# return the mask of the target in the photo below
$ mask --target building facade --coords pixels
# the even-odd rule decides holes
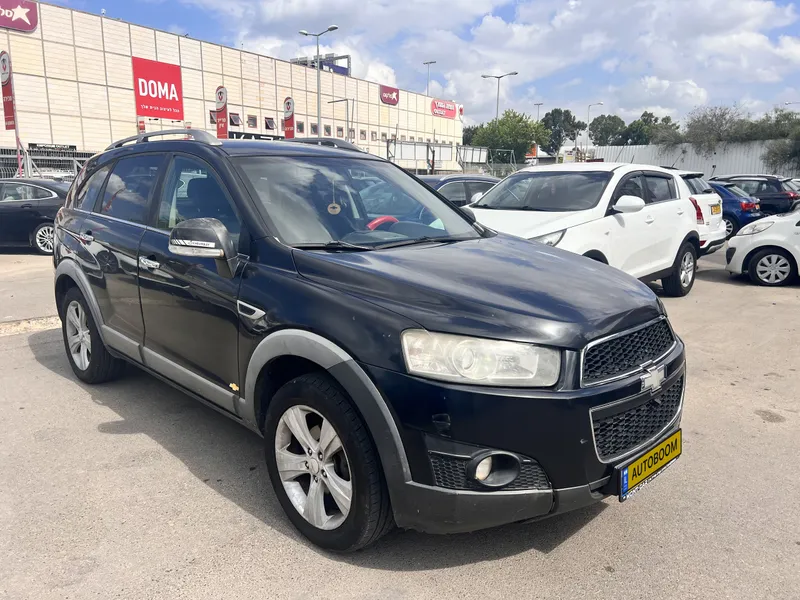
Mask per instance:
[[[22,2],[37,12],[38,26],[32,31],[19,31],[14,21],[3,20],[0,30],[0,49],[8,50],[12,63],[17,118],[21,144],[65,144],[83,151],[101,151],[114,140],[137,134],[140,126],[150,131],[189,126],[215,133],[216,89],[224,85],[228,95],[229,131],[282,136],[283,105],[286,97],[294,99],[296,137],[349,137],[364,150],[387,158],[387,141],[441,144],[439,156],[451,158],[447,163],[437,161],[436,168],[457,170],[455,147],[462,142],[463,108],[452,101],[442,101],[420,94],[325,71],[321,73],[322,131],[316,134],[317,74],[314,69],[261,55],[71,9],[42,3]],[[134,73],[135,58],[173,66],[179,77],[178,93],[182,112],[168,117],[143,116],[141,91],[148,92]],[[0,146],[14,147],[14,131],[1,130]],[[391,148],[401,166],[422,168],[418,161],[400,160]],[[348,127],[345,104],[349,104],[351,122]],[[330,101],[350,98],[350,103]]]

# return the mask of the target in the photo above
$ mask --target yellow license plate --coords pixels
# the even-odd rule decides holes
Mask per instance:
[[[682,443],[681,430],[678,431],[659,444],[638,457],[620,470],[619,479],[619,501],[625,500],[679,457],[682,451]]]
[[[720,214],[721,210],[721,208],[719,204],[715,205],[712,205],[711,207],[711,211],[712,215]]]

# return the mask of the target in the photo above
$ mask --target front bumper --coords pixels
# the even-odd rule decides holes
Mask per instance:
[[[751,248],[755,247],[752,243],[753,236],[734,236],[729,240],[728,247],[726,251],[726,270],[732,274],[737,275],[743,274],[746,269],[744,261],[750,252]]]
[[[611,460],[601,460],[595,441],[591,412],[623,412],[646,404],[659,395],[643,390],[641,374],[591,388],[564,385],[558,390],[507,390],[445,384],[366,366],[378,387],[390,401],[398,422],[411,469],[412,481],[389,484],[396,521],[399,526],[432,533],[453,533],[471,531],[503,524],[547,517],[586,506],[618,493],[614,470],[679,428],[682,413],[682,400],[672,421],[637,448]],[[473,457],[485,451],[506,451],[541,466],[546,476],[546,485],[539,485],[539,489],[481,489],[477,484],[463,489],[449,489],[433,471],[431,455],[442,453],[468,457],[471,449]],[[661,391],[685,381],[684,346],[678,339],[676,345],[658,365],[665,365],[665,378]],[[577,358],[568,358],[565,362],[575,367]]]

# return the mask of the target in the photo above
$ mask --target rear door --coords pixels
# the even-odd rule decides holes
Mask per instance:
[[[122,337],[114,337],[115,347],[136,360],[141,360],[137,349],[144,339],[144,328],[139,298],[137,254],[140,241],[144,234],[154,192],[167,157],[164,153],[142,153],[120,158],[110,168],[110,173],[104,181],[101,193],[80,226],[78,237],[83,243],[85,250],[82,254],[83,270],[87,273],[105,325]]]
[[[687,221],[685,202],[680,200],[676,182],[673,176],[659,172],[645,171],[644,176],[647,194],[647,204],[646,209],[654,220],[649,228],[653,255],[650,262],[650,274],[669,268],[674,262],[678,250],[678,246],[688,232],[686,225]]]
[[[701,175],[683,175],[684,180],[692,193],[691,196],[697,202],[701,209],[704,220],[704,224],[708,227],[710,231],[715,232],[719,230],[722,219],[722,201],[719,195],[717,195]]]
[[[35,197],[33,186],[22,183],[6,182],[2,187],[0,198],[0,243],[11,245],[28,245],[30,241],[30,235],[39,223],[38,212],[39,201]]]

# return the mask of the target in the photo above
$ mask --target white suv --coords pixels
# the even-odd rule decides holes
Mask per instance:
[[[525,168],[507,177],[470,206],[479,221],[490,228],[575,252],[618,268],[643,281],[661,279],[666,294],[683,297],[690,291],[694,282],[697,258],[700,252],[700,238],[695,208],[689,198],[690,192],[682,178],[674,171],[652,166],[608,163],[575,163]]]
[[[692,202],[696,215],[698,232],[700,236],[700,256],[712,253],[721,248],[727,237],[727,228],[723,219],[722,210],[722,201],[720,197],[705,180],[703,173],[690,171],[675,170],[675,172],[683,179],[691,193],[688,199]]]

